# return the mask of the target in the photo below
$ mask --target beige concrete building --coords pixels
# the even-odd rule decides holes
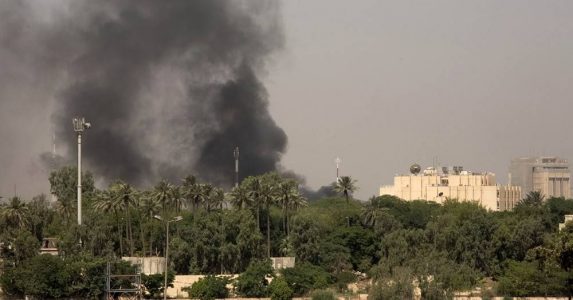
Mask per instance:
[[[521,192],[519,187],[515,186],[507,186],[497,185],[494,173],[474,173],[465,171],[460,167],[454,167],[453,171],[443,167],[442,172],[438,172],[435,168],[427,168],[421,175],[414,170],[412,174],[406,175],[398,175],[394,177],[394,184],[389,186],[382,186],[380,189],[380,195],[392,195],[408,201],[415,200],[427,200],[442,203],[447,199],[457,199],[461,201],[475,201],[487,209],[492,210],[511,210],[517,203],[520,199]]]
[[[571,197],[571,190],[569,164],[567,160],[556,157],[528,157],[513,159],[510,165],[510,178],[511,184],[521,186],[522,190],[522,199],[528,193],[532,191],[538,191],[547,198],[554,197],[563,197],[567,199]]]

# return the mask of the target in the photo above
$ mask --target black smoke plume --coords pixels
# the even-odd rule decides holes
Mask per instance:
[[[164,178],[176,181],[188,174],[194,174],[205,180],[221,184],[230,184],[233,180],[233,151],[236,145],[241,149],[241,177],[275,170],[286,147],[287,138],[283,130],[276,125],[268,110],[268,95],[259,77],[271,55],[282,47],[283,36],[276,2],[264,1],[113,0],[105,1],[70,1],[68,9],[70,13],[48,35],[48,42],[63,41],[68,44],[61,54],[69,56],[64,66],[67,72],[65,83],[56,97],[55,112],[52,117],[59,137],[63,137],[70,156],[75,155],[76,138],[72,131],[71,117],[83,116],[93,125],[84,135],[83,157],[90,171],[109,180],[122,179],[135,184],[150,184]]]

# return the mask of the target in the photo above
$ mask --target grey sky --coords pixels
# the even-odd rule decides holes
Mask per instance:
[[[275,55],[264,80],[270,95],[271,111],[278,125],[284,129],[289,138],[288,150],[282,161],[285,166],[305,176],[309,184],[315,188],[333,181],[335,176],[334,158],[339,156],[343,159],[342,173],[357,178],[360,189],[356,196],[363,199],[377,193],[379,184],[390,184],[394,174],[407,172],[409,165],[415,162],[427,167],[437,156],[439,164],[462,165],[471,170],[495,172],[501,182],[505,182],[511,157],[547,154],[573,159],[573,141],[569,134],[573,95],[573,1],[563,1],[380,1],[282,0],[283,19],[286,38],[285,49]],[[0,96],[18,100],[2,103],[0,134],[4,155],[0,159],[0,196],[12,194],[14,184],[40,190],[47,190],[47,180],[36,160],[37,154],[51,149],[50,106],[61,74],[35,74],[34,59],[43,49],[35,49],[34,36],[23,34],[17,38],[0,36]],[[12,50],[26,46],[33,50],[27,61]],[[38,16],[50,16],[41,12],[50,8],[37,5]],[[30,103],[45,98],[46,104],[39,107]]]
[[[268,87],[272,98],[271,111],[289,137],[289,148],[283,160],[286,166],[306,175],[309,185],[316,187],[331,182],[335,178],[334,157],[343,157],[342,173],[357,178],[360,190],[356,195],[364,199],[376,193],[380,184],[390,184],[395,173],[406,173],[410,164],[417,162],[425,166],[431,165],[434,158],[445,165],[462,165],[471,170],[494,172],[502,183],[507,182],[507,168],[512,157],[545,154],[573,159],[573,141],[570,137],[570,119],[573,102],[573,1],[329,1],[283,0],[284,25],[287,39],[286,49],[269,72]]]

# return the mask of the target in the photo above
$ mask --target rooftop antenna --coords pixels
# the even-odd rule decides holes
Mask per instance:
[[[235,147],[233,154],[234,154],[235,162],[235,187],[238,187],[239,185],[239,146]]]
[[[336,181],[338,182],[340,181],[339,172],[339,167],[342,161],[341,158],[337,157],[335,160],[336,166]]]

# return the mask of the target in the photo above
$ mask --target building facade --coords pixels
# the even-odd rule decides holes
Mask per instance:
[[[462,167],[455,167],[453,172],[444,167],[441,173],[434,168],[428,168],[421,174],[398,175],[394,177],[394,184],[389,186],[382,186],[380,189],[380,195],[392,195],[407,201],[418,200],[427,200],[442,203],[447,199],[457,199],[460,201],[475,201],[484,207],[489,210],[511,210],[517,203],[520,200],[521,192],[520,188],[516,186],[507,186],[497,185],[494,173],[474,173],[466,171],[462,171]]]
[[[558,197],[563,197],[567,199],[571,197],[571,190],[569,164],[567,160],[556,157],[529,157],[525,158],[519,158],[511,160],[510,169],[510,184],[521,186],[522,192],[521,198],[524,198],[527,193],[534,191],[540,192],[545,198]]]

